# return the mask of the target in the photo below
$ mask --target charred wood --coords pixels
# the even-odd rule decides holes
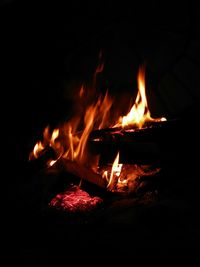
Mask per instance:
[[[177,131],[181,131],[183,126],[181,121],[177,120],[170,120],[172,121],[155,122],[150,124],[145,127],[140,129],[132,127],[126,128],[112,128],[97,130],[92,132],[90,136],[90,141],[95,143],[96,142],[151,142],[156,142],[161,141],[169,135],[167,134],[173,134],[177,132]]]
[[[87,167],[80,164],[74,161],[71,161],[63,158],[59,160],[54,168],[58,168],[58,169],[66,171],[68,173],[73,175],[90,183],[97,185],[98,187],[105,188],[107,187],[107,182],[105,179],[104,180],[100,174],[96,173],[91,169],[87,168]]]
[[[40,155],[36,158],[32,158],[34,159],[29,160],[28,165],[28,171],[35,173],[35,172],[38,173],[38,171],[46,169],[47,165],[48,162],[56,159],[56,154],[52,147],[48,146],[40,153]]]
[[[99,153],[101,156],[102,165],[108,162],[112,163],[118,151],[120,152],[120,163],[136,164],[162,164],[174,160],[184,161],[191,151],[191,147],[195,145],[191,144],[196,141],[196,136],[186,124],[185,120],[169,120],[171,121],[156,122],[149,126],[139,129],[130,128],[128,129],[119,128],[103,129],[92,132],[90,136],[90,147],[93,153]]]

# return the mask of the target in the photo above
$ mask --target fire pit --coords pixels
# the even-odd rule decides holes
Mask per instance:
[[[110,112],[112,108],[113,100],[109,97],[108,92],[103,96],[96,97],[92,90],[92,103],[91,100],[91,91],[82,86],[79,92],[79,106],[78,110],[70,120],[52,131],[47,127],[45,128],[42,141],[38,141],[30,155],[29,160],[38,162],[42,161],[46,167],[48,172],[65,173],[66,178],[61,191],[54,195],[49,201],[48,208],[67,213],[68,215],[90,213],[107,202],[109,198],[114,202],[121,201],[129,205],[135,203],[149,203],[155,200],[158,193],[156,186],[157,179],[162,168],[158,163],[152,162],[152,157],[147,156],[148,162],[138,162],[134,159],[143,155],[144,159],[146,156],[145,148],[152,139],[156,143],[155,137],[158,137],[165,127],[166,122],[166,118],[159,118],[153,119],[148,108],[145,90],[145,70],[143,66],[139,69],[138,78],[138,93],[134,104],[126,116],[122,116],[118,119],[111,122]],[[140,154],[135,148],[126,152],[125,142],[129,146],[140,144]],[[115,149],[111,148],[106,154],[100,148],[105,147],[109,148],[108,144],[115,145]],[[79,182],[67,182],[67,176],[79,178]],[[93,184],[96,188],[100,188],[100,195],[93,187],[93,192],[88,189],[88,184]],[[101,63],[97,68],[95,75],[103,70],[103,66]],[[153,150],[157,149],[154,144]],[[124,155],[128,156],[125,161]]]

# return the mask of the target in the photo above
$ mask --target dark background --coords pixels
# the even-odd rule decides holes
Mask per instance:
[[[198,153],[198,140],[192,138],[198,124],[199,117],[200,67],[200,46],[199,7],[191,1],[186,2],[160,1],[117,2],[113,1],[101,2],[77,1],[73,2],[44,4],[39,1],[2,1],[0,7],[2,56],[2,95],[1,99],[3,109],[2,114],[4,130],[7,142],[5,154],[6,158],[6,170],[5,179],[8,186],[8,232],[9,238],[7,243],[13,243],[15,248],[22,241],[22,252],[29,260],[37,251],[41,256],[42,260],[47,260],[47,255],[50,248],[45,241],[47,233],[39,240],[32,237],[35,233],[41,236],[44,225],[40,225],[37,213],[41,203],[41,194],[40,182],[32,180],[33,176],[27,173],[26,166],[29,152],[47,124],[55,125],[69,115],[76,92],[82,82],[89,82],[98,63],[98,53],[102,50],[105,61],[105,68],[100,77],[99,84],[100,91],[108,87],[111,94],[118,97],[124,95],[130,97],[136,88],[136,77],[139,65],[145,62],[147,67],[147,78],[150,109],[155,116],[163,115],[169,118],[186,117],[193,117],[192,126],[188,120],[185,127],[191,127],[191,133],[190,137],[183,135],[183,144],[193,141],[191,144]],[[187,247],[198,246],[199,236],[198,222],[196,218],[199,184],[197,180],[198,174],[196,170],[197,163],[192,150],[186,151],[186,159],[184,163],[184,170],[181,162],[177,163],[179,167],[171,177],[171,168],[167,175],[176,180],[175,185],[168,188],[170,193],[178,191],[185,194],[174,197],[177,201],[170,199],[169,207],[162,209],[145,212],[141,220],[152,220],[149,226],[141,226],[147,235],[143,234],[138,246],[156,246],[161,243],[161,247]],[[117,239],[108,230],[102,235],[101,231],[95,231],[96,240],[93,236],[94,232],[88,234],[80,229],[80,243],[82,238],[89,240],[86,246],[93,242],[97,245],[106,242],[112,246]],[[120,242],[127,242],[127,232],[124,238],[122,230],[119,238]],[[184,173],[184,184],[180,181]],[[176,216],[176,207],[180,215]],[[186,167],[187,159],[191,162]],[[159,223],[159,231],[155,230]],[[56,240],[52,239],[52,247]],[[189,206],[186,212],[184,207]],[[132,232],[131,238],[135,238]],[[76,247],[75,241],[72,246]],[[129,217],[125,216],[127,222]]]

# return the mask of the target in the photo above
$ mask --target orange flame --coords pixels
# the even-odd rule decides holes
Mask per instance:
[[[34,147],[33,152],[34,157],[37,158],[38,158],[41,151],[43,151],[44,147],[45,148],[42,143],[40,140],[39,143],[38,141]]]
[[[95,71],[93,79],[93,88],[87,91],[88,88],[86,88],[82,85],[78,94],[77,103],[76,103],[79,108],[73,118],[68,122],[56,129],[50,135],[49,127],[46,127],[43,134],[43,141],[39,141],[35,146],[32,153],[30,153],[29,158],[30,159],[38,158],[45,148],[49,146],[53,148],[56,153],[57,159],[51,160],[46,164],[49,166],[53,166],[58,159],[62,157],[73,161],[74,160],[82,164],[86,163],[89,156],[87,150],[87,144],[88,138],[92,130],[99,129],[104,127],[108,127],[108,121],[109,111],[112,105],[112,101],[107,92],[104,97],[101,96],[95,101],[91,104],[91,97],[97,98],[94,94],[93,89],[95,89],[97,75],[103,71],[104,66],[102,54],[100,50],[99,57],[99,63]],[[96,166],[89,166],[94,170],[98,164],[98,160],[89,160]]]
[[[145,90],[145,70],[143,66],[139,68],[138,77],[138,93],[134,104],[129,112],[126,116],[120,117],[119,121],[115,126],[120,127],[118,126],[125,127],[131,125],[140,128],[148,121],[162,121],[166,120],[165,118],[155,119],[152,118],[148,107],[146,95]]]
[[[49,143],[51,138],[50,134],[49,133],[49,127],[47,127],[44,129],[43,136],[43,140],[45,141],[41,142],[43,141],[38,141],[35,145],[32,152],[31,152],[29,156],[29,160],[32,160],[38,158],[46,147],[47,143]]]
[[[84,93],[84,86],[82,84],[80,91],[79,92],[79,96],[80,98],[83,97]]]
[[[55,152],[57,156],[56,160],[52,160],[48,162],[48,166],[54,165],[57,160],[62,157],[73,161],[75,160],[80,163],[83,164],[90,162],[93,162],[97,168],[98,163],[94,160],[89,160],[89,154],[87,150],[87,145],[89,136],[92,130],[100,129],[108,125],[108,121],[109,111],[112,105],[112,101],[107,92],[104,97],[100,96],[95,103],[90,105],[83,110],[83,114],[78,114],[78,116],[74,116],[69,122],[65,123],[58,128],[53,130],[52,136],[49,133],[49,129],[50,128],[46,127],[43,135],[43,141],[39,141],[35,146],[30,158],[30,159],[37,158],[41,152],[48,146],[52,147]],[[86,89],[81,87],[81,91]],[[94,168],[94,165],[89,167]],[[81,118],[83,117],[83,123]]]
[[[72,161],[76,161],[81,164],[86,165],[95,171],[98,166],[98,159],[99,155],[95,157],[90,155],[88,149],[88,138],[93,130],[101,129],[107,127],[111,127],[111,123],[109,113],[113,103],[107,92],[104,97],[100,96],[97,99],[96,94],[93,103],[89,97],[90,95],[87,91],[88,88],[82,86],[76,99],[78,108],[72,119],[53,130],[52,135],[50,132],[49,127],[46,127],[43,134],[43,140],[36,143],[33,150],[29,155],[29,159],[38,158],[47,147],[51,147],[55,152],[56,158],[52,159],[47,163],[48,167],[53,166],[56,162],[56,161],[62,157]],[[148,121],[163,121],[167,119],[163,118],[153,119],[150,114],[148,107],[145,89],[145,72],[144,67],[140,67],[138,75],[138,93],[134,104],[127,115],[120,117],[118,123],[113,127],[123,127],[132,126],[140,128]],[[103,172],[102,179],[106,178],[108,182],[107,188],[112,190],[113,185],[118,177],[118,184],[125,184],[128,180],[120,180],[120,176],[123,164],[119,164],[119,151],[113,163],[109,177],[108,171]],[[101,61],[94,74],[95,82],[96,75],[103,70],[103,64]],[[100,54],[100,58],[102,61],[102,55]]]

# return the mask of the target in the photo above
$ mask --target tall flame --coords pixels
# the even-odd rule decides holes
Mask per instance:
[[[58,159],[62,157],[69,160],[78,162],[79,164],[86,165],[95,171],[98,166],[98,159],[99,155],[95,157],[90,155],[88,148],[88,138],[93,130],[101,129],[107,127],[111,127],[111,123],[109,113],[113,103],[107,92],[104,96],[99,95],[98,99],[93,93],[92,98],[92,102],[89,98],[90,94],[82,84],[77,98],[76,99],[77,110],[72,118],[55,129],[51,133],[49,127],[46,127],[43,134],[43,140],[36,143],[33,150],[29,155],[29,159],[38,158],[46,148],[51,147],[55,153],[55,158],[50,160],[47,164],[50,166],[54,165]],[[135,102],[127,115],[120,117],[118,122],[114,127],[122,127],[132,126],[140,128],[148,121],[163,121],[167,119],[163,118],[153,119],[148,108],[147,100],[145,90],[145,70],[143,66],[139,68],[138,77],[138,91]],[[113,163],[112,168],[110,173],[110,177],[108,177],[108,171],[104,172],[102,177],[107,179],[108,183],[107,188],[111,189],[116,180],[115,177],[120,177],[122,166],[119,162],[119,151]],[[103,71],[103,64],[101,61],[95,72],[94,77],[94,82],[96,79],[96,75]],[[120,183],[124,183],[125,181],[118,180]],[[102,62],[102,55],[100,54],[100,59]]]
[[[56,154],[56,160],[51,160],[47,165],[51,166],[61,157],[74,161],[75,160],[80,163],[83,164],[90,162],[98,164],[94,158],[89,161],[89,154],[87,150],[87,145],[89,136],[92,130],[100,129],[108,125],[108,121],[109,111],[112,105],[112,101],[107,92],[106,91],[105,97],[101,96],[92,104],[88,105],[83,105],[82,104],[83,108],[80,113],[76,115],[70,120],[59,127],[53,130],[52,134],[49,133],[49,129],[50,128],[46,127],[43,135],[43,141],[39,141],[35,146],[29,157],[31,159],[38,158],[42,151],[47,147],[52,147]],[[79,100],[84,101],[82,98],[83,93],[86,89],[82,86],[79,93]],[[94,165],[89,167],[94,168]],[[81,105],[79,102],[77,105]]]
[[[143,128],[141,127],[148,121],[162,121],[166,120],[165,118],[155,119],[151,117],[147,102],[146,94],[145,89],[145,70],[143,65],[139,69],[137,83],[138,81],[138,91],[136,99],[134,104],[130,110],[127,115],[119,118],[119,122],[115,126],[127,127],[125,126],[133,125],[139,128]]]

